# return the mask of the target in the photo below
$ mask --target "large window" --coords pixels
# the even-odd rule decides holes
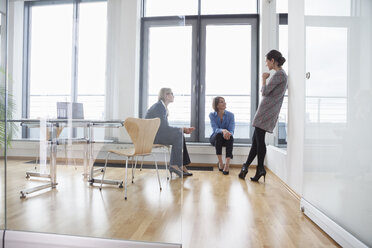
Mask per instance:
[[[212,131],[210,126],[209,113],[213,111],[212,106],[212,100],[216,95],[225,97],[227,104],[227,110],[235,114],[236,127],[234,137],[237,142],[249,142],[252,131],[250,127],[257,105],[257,72],[258,56],[257,1],[237,1],[233,8],[227,8],[221,0],[217,6],[205,1],[191,1],[178,1],[178,5],[185,7],[177,13],[169,11],[169,4],[163,4],[159,2],[155,5],[153,1],[147,0],[144,6],[144,16],[142,20],[142,44],[141,81],[142,97],[140,113],[144,116],[147,108],[157,101],[157,95],[160,88],[165,87],[172,88],[175,98],[174,103],[169,105],[169,123],[174,126],[195,126],[197,130],[187,140],[198,142],[207,142]],[[175,15],[185,15],[184,19]]]
[[[25,65],[24,76],[24,90],[23,117],[32,118],[56,118],[56,102],[62,101],[73,102],[82,102],[84,106],[84,117],[91,119],[102,119],[104,114],[106,41],[106,1],[91,1],[61,2],[33,1],[25,3],[25,38],[26,42],[24,56]]]

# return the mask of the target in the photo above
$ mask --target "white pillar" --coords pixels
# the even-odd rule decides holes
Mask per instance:
[[[128,117],[138,117],[139,95],[139,68],[140,30],[140,17],[141,1],[137,0],[109,0],[107,9],[108,13],[107,66],[106,103],[106,119],[124,119]],[[117,137],[122,141],[128,141],[128,138],[122,130],[108,130],[110,136]]]

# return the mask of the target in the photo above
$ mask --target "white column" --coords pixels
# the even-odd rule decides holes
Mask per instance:
[[[141,1],[137,0],[108,0],[108,12],[107,67],[106,101],[106,119],[124,119],[128,117],[138,117],[139,91],[139,69],[140,29],[140,13]],[[125,141],[129,140],[122,130],[109,130],[107,135],[118,137],[120,141]]]

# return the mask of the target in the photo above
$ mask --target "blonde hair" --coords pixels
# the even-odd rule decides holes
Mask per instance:
[[[172,92],[171,88],[161,88],[158,95],[158,100],[166,101],[165,100],[165,98],[167,94]]]

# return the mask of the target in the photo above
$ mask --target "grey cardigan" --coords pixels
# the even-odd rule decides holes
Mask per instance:
[[[252,126],[257,127],[271,133],[275,127],[280,111],[283,101],[285,92],[287,88],[287,76],[284,70],[282,68],[273,75],[268,84],[267,84],[261,88],[262,95],[262,99],[260,103],[252,123]]]

